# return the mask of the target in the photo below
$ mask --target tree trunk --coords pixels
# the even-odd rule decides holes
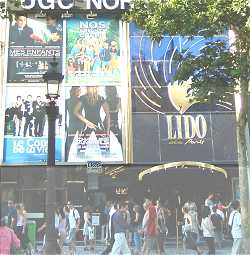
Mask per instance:
[[[248,152],[249,140],[249,134],[247,118],[248,108],[248,80],[240,80],[240,92],[241,106],[238,112],[237,121],[237,126],[236,130],[237,134],[238,154],[239,174],[240,197],[241,207],[242,229],[243,234],[242,245],[242,254],[250,254],[250,207],[249,194],[250,190],[249,185],[249,162],[248,158],[249,158]]]

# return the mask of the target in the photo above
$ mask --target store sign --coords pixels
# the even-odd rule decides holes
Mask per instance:
[[[207,133],[207,123],[205,117],[201,114],[195,115],[197,116],[191,115],[181,115],[177,114],[179,115],[166,115],[166,119],[168,130],[167,129],[169,143],[174,143],[172,144],[178,143],[181,139],[181,141],[185,140],[185,144],[203,144]]]
[[[87,10],[91,10],[95,9],[100,10],[112,10],[119,9],[123,10],[126,9],[127,4],[131,1],[127,0],[112,0],[114,1],[106,0],[80,0],[82,1],[77,1],[77,5],[79,8],[83,8]],[[38,6],[40,9],[45,10],[49,10],[58,8],[64,10],[68,10],[74,7],[75,3],[75,1],[71,0],[26,0],[28,1],[24,1],[23,6],[24,9],[29,10],[34,8]]]

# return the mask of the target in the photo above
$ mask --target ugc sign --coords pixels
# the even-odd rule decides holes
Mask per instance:
[[[58,8],[64,10],[68,10],[74,7],[75,6],[79,7],[81,9],[91,10],[95,9],[98,10],[112,10],[119,9],[124,10],[130,1],[131,0],[23,0],[23,2],[22,7],[27,10],[29,10],[37,7],[43,10],[52,10]]]

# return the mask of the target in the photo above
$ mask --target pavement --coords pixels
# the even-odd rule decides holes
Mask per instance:
[[[181,247],[177,248],[176,247],[176,240],[172,239],[167,241],[165,245],[165,253],[160,255],[193,255],[197,254],[196,252],[189,250],[184,250],[182,246],[182,242],[180,242],[179,246]],[[96,246],[94,251],[87,250],[86,251],[84,246],[79,243],[78,244],[76,248],[76,252],[75,255],[100,255],[105,250],[106,246],[105,242],[97,241]],[[231,250],[232,242],[230,241],[225,241],[223,245],[223,248],[219,249],[216,249],[216,255],[231,255]],[[207,254],[207,248],[205,243],[201,241],[200,246],[201,250],[202,249],[204,255]],[[69,247],[64,247],[64,255],[68,255],[70,254],[68,248]],[[35,253],[36,255],[42,253]],[[153,254],[152,254],[150,255],[155,255]],[[133,249],[132,247],[131,250]]]

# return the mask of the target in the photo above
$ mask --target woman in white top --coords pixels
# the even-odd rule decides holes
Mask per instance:
[[[16,230],[16,234],[18,238],[21,242],[21,246],[22,248],[26,248],[25,245],[25,236],[26,218],[26,213],[22,204],[18,204],[16,205],[17,213],[17,221]]]
[[[215,230],[214,232],[215,227],[214,227],[210,217],[211,215],[211,211],[209,207],[208,206],[204,206],[202,213],[202,217],[201,228],[203,232],[204,239],[205,239],[209,250],[208,253],[210,255],[214,255],[215,253],[215,240],[214,242],[215,234]]]
[[[66,221],[65,209],[64,208],[60,208],[59,213],[59,218],[58,231],[59,237],[58,244],[60,248],[61,252],[61,254],[64,254],[64,243],[66,239],[67,236]]]

